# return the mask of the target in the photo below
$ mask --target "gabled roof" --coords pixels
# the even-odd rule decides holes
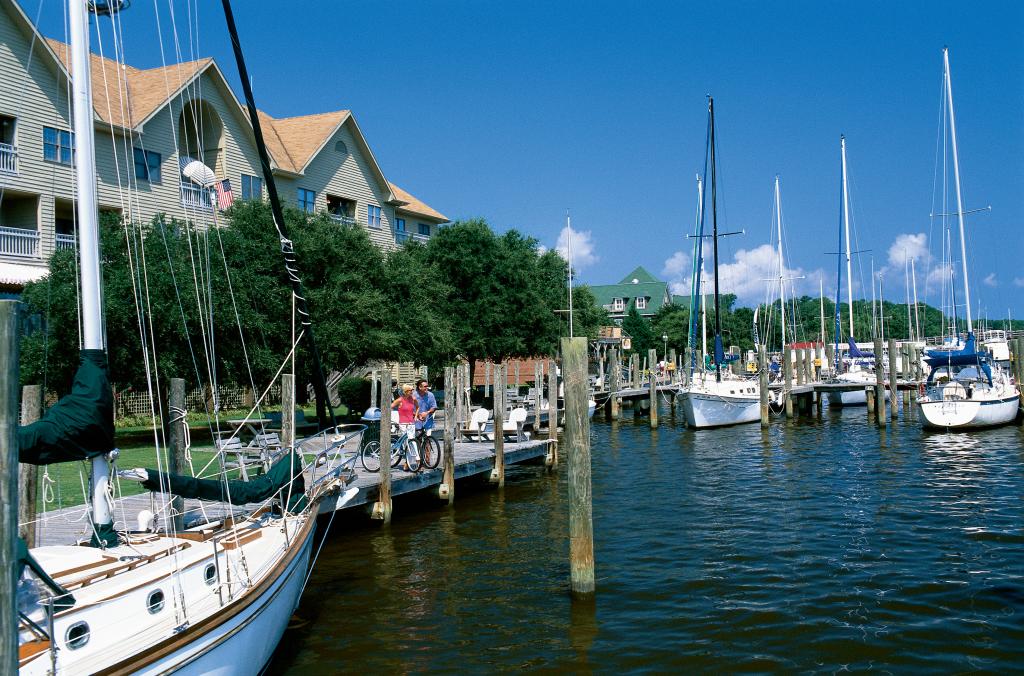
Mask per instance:
[[[333,112],[275,119],[261,111],[261,121],[269,121],[273,127],[279,140],[286,149],[291,162],[293,171],[300,174],[351,113],[347,109]]]
[[[639,266],[619,281],[619,284],[629,284],[634,283],[635,280],[640,283],[663,283],[641,266]]]
[[[443,222],[450,220],[444,215],[424,203],[406,191],[391,182],[390,186],[397,199],[406,204],[397,207],[398,210],[414,214],[419,216],[423,216]]]

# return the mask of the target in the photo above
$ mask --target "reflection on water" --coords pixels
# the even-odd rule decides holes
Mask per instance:
[[[646,419],[593,423],[592,457],[597,595],[592,603],[573,603],[569,597],[565,459],[554,475],[539,466],[509,468],[505,489],[460,484],[453,509],[432,498],[398,500],[390,528],[351,518],[337,521],[298,612],[308,625],[287,633],[270,670],[274,673],[396,672],[684,670],[811,670],[1020,671],[1024,657],[1024,429],[1010,427],[973,434],[924,433],[911,410],[884,430],[870,423],[864,410],[828,411],[819,417],[776,422],[766,431],[755,424],[726,430],[689,430],[663,406],[660,429],[653,435]]]

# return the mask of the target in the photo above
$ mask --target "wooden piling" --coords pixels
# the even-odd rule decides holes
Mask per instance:
[[[806,358],[804,348],[795,350],[795,360],[796,382],[797,386],[802,386],[806,384],[805,369]]]
[[[18,674],[18,625],[15,569],[16,565],[18,521],[18,447],[17,443],[19,379],[19,301],[3,300],[0,304],[0,372],[4,375],[3,384],[0,388],[0,576],[4,580],[0,587],[0,673]]]
[[[534,386],[534,419],[533,428],[535,434],[539,433],[541,426],[541,406],[543,398],[543,362],[535,359],[534,364],[534,378],[533,382]]]
[[[390,463],[391,453],[391,415],[390,400],[380,407],[380,422],[379,447],[380,459],[380,482],[378,499],[372,509],[371,518],[379,520],[386,524],[390,524],[392,513],[392,504]],[[381,370],[381,383],[391,383],[391,372],[389,367]]]
[[[897,354],[896,342],[894,338],[888,338],[889,360],[889,378],[890,400],[890,414],[893,418],[897,417],[899,405],[898,388],[898,376],[896,360]],[[876,364],[881,364],[881,359],[876,359]]]
[[[651,366],[649,376],[650,389],[649,394],[650,416],[650,427],[655,430],[658,426],[658,393],[657,370],[656,366],[657,362],[657,357],[655,348],[649,350],[648,362]]]
[[[484,394],[485,398],[491,398],[492,368],[492,363],[488,360],[485,364],[485,390]]]
[[[291,447],[295,441],[295,398],[294,377],[291,373],[282,374],[281,383],[282,410],[281,425],[281,434],[280,441],[284,447]]]
[[[875,388],[875,403],[877,423],[881,426],[885,426],[887,422],[887,415],[885,403],[885,393],[884,370],[882,360],[883,348],[883,344],[880,337],[875,337],[874,342],[875,366],[876,383]]]
[[[910,361],[911,346],[905,343],[901,346],[899,351],[901,362],[900,372],[905,384],[911,382]],[[910,404],[910,394],[912,390],[907,389],[902,392],[902,404],[903,408],[908,408]]]
[[[866,405],[869,419],[874,418],[875,408],[875,397],[876,391],[873,386],[865,387]]]
[[[506,387],[498,387],[495,391],[493,413],[494,439],[494,450],[495,456],[494,465],[490,477],[490,482],[495,483],[501,488],[504,484],[505,473],[504,452],[504,439],[503,428],[507,391]],[[503,362],[495,366],[496,378],[497,383],[505,383],[507,364]]]
[[[558,388],[556,362],[552,359],[549,363],[548,380],[548,435],[549,443],[546,463],[550,469],[556,469],[559,461],[557,432],[558,426]],[[617,370],[618,360],[617,354],[613,360]],[[616,369],[616,382],[618,381],[618,373]]]
[[[169,432],[168,440],[169,444],[168,471],[173,474],[185,474],[185,470],[188,466],[186,442],[187,432],[187,422],[185,418],[186,406],[186,392],[184,379],[176,378],[171,378],[169,384],[168,400]],[[171,522],[174,533],[184,530],[184,500],[178,496],[174,496],[171,501]]]
[[[565,386],[565,441],[568,454],[569,473],[568,478],[570,554],[570,584],[572,594],[576,597],[587,597],[595,592],[595,575],[593,541],[590,443],[590,424],[587,409],[587,343],[585,338],[562,338],[561,343],[563,362],[563,379]]]
[[[834,345],[830,344],[825,344],[825,353],[827,364],[823,364],[823,368],[826,368],[828,373],[833,376],[837,375],[834,371]]]
[[[443,445],[443,477],[438,489],[439,498],[448,500],[449,505],[453,504],[455,492],[455,478],[454,474],[455,462],[455,447],[457,431],[457,425],[456,416],[453,411],[447,393],[452,392],[456,379],[456,369],[452,367],[444,367],[444,379],[446,394],[444,422],[443,428],[444,432]]]
[[[768,369],[766,347],[764,344],[758,346],[758,365],[760,396],[760,423],[762,428],[768,428],[770,423],[769,398],[768,375]]]
[[[792,388],[792,354],[790,348],[784,344],[782,351],[782,360],[783,378],[782,391],[785,401],[785,416],[791,420],[794,416],[794,406],[793,397],[790,391]]]
[[[18,480],[19,486],[18,518],[19,528],[19,534],[31,550],[36,544],[36,510],[39,470],[38,466],[29,464],[19,464]],[[21,413],[20,425],[27,425],[39,419],[42,413],[42,387],[38,385],[27,385],[22,388]]]
[[[633,389],[639,389],[641,385],[641,379],[640,358],[638,353],[633,353],[631,356],[631,380]]]
[[[372,408],[381,406],[379,396],[379,371],[375,369],[371,371],[370,387],[371,385],[370,400],[369,407]]]
[[[617,420],[620,415],[620,407],[621,403],[618,394],[620,387],[620,378],[621,374],[620,359],[618,348],[612,348],[611,353],[611,372],[609,397],[607,405],[607,412],[611,420]]]

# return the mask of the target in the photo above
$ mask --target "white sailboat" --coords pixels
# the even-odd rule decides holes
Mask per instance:
[[[852,292],[852,274],[849,220],[849,203],[847,177],[847,166],[845,136],[841,136],[842,194],[843,209],[842,213],[843,227],[840,232],[845,241],[845,253],[849,328],[848,339],[849,351],[845,359],[841,358],[839,348],[840,325],[839,320],[839,298],[836,303],[835,350],[835,366],[836,374],[831,382],[846,384],[862,385],[866,387],[876,384],[875,366],[881,362],[874,354],[861,351],[855,343],[854,336]],[[828,400],[830,406],[867,405],[866,390],[862,388],[851,391],[829,391]],[[886,391],[887,401],[890,394]]]
[[[948,49],[943,48],[945,103],[947,107],[957,205],[963,288],[966,310],[967,336],[962,347],[955,349],[927,351],[926,361],[930,369],[925,388],[919,400],[922,424],[927,428],[956,429],[972,429],[1006,424],[1014,420],[1017,415],[1020,402],[1020,395],[1010,373],[991,353],[978,351],[973,328],[970,291],[967,269],[967,256],[955,120],[952,93]]]
[[[691,371],[688,384],[680,388],[680,396],[687,424],[696,428],[719,427],[754,422],[760,419],[760,390],[758,381],[736,376],[727,371],[721,332],[721,318],[719,298],[718,265],[717,190],[715,132],[713,99],[709,97],[708,158],[710,165],[710,185],[713,229],[714,275],[715,333],[711,370],[706,369],[702,363],[699,368],[693,368],[694,360],[692,354],[695,341],[691,340]],[[695,261],[695,279],[691,295],[700,293],[699,277],[702,260],[703,220],[705,211],[703,204],[705,193],[702,189],[695,249],[698,254]],[[695,316],[691,321],[691,327],[695,327]]]
[[[350,476],[324,454],[318,478],[305,485],[301,453],[290,447],[262,478],[249,482],[181,477],[149,469],[129,472],[166,504],[174,494],[260,506],[245,516],[227,517],[185,530],[154,530],[152,513],[139,513],[139,529],[116,528],[108,487],[118,454],[113,448],[113,414],[104,337],[89,50],[89,11],[101,5],[87,0],[69,0],[76,153],[83,349],[73,391],[37,422],[18,430],[20,460],[38,464],[91,458],[93,546],[42,546],[23,552],[19,569],[19,669],[22,674],[164,673],[209,674],[256,674],[267,664],[301,595],[309,564],[320,497],[340,491]]]

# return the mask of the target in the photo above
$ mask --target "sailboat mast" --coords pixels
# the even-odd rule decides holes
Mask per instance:
[[[573,279],[572,262],[572,238],[571,219],[568,208],[566,213],[567,233],[567,246],[568,268],[568,283],[569,337],[574,337],[573,326],[573,304],[572,283]]]
[[[919,320],[919,310],[916,283],[915,259],[911,258],[911,273],[913,293],[915,329],[915,333],[919,341],[922,337]]]
[[[880,309],[876,312],[876,300],[874,282],[875,278],[875,274],[872,255],[870,264],[871,270],[871,287],[872,291],[871,296],[871,319],[872,321],[871,334],[872,340],[878,333],[878,322],[877,317],[880,313]]]
[[[909,258],[905,255],[905,297],[907,313],[908,331],[908,340],[913,341],[914,339],[913,326],[910,305],[910,293],[909,262]]]
[[[714,294],[715,328],[714,362],[717,382],[721,382],[721,365],[718,358],[718,347],[721,342],[721,319],[719,281],[719,265],[717,215],[717,206],[716,201],[717,191],[715,132],[713,102],[713,98],[709,97],[710,143],[711,184],[713,231]]]
[[[845,232],[845,256],[847,272],[847,281],[849,320],[849,335],[852,339],[854,333],[852,295],[852,277],[851,254],[849,224],[849,215],[846,148],[845,141],[845,136],[841,136],[842,176],[843,216]]]
[[[702,267],[699,273],[702,281],[701,284],[702,289],[701,296],[701,329],[702,333],[701,338],[701,349],[703,355],[707,355],[707,334],[706,311],[706,294],[703,290],[703,285],[704,271]]]
[[[778,239],[777,246],[779,269],[780,297],[781,337],[782,349],[786,351],[786,328],[785,305],[784,280],[784,265],[782,241],[781,214],[781,203],[779,181],[778,174],[775,178],[775,193],[777,232]]]
[[[958,158],[957,138],[951,84],[951,78],[947,47],[943,47],[944,72],[950,125],[950,135],[952,147],[958,218],[962,270],[968,334],[973,333],[973,329],[969,285],[967,271],[967,259],[965,239],[964,213],[962,203],[961,185]]]
[[[89,350],[105,350],[102,304],[102,282],[99,259],[98,201],[97,195],[90,57],[89,52],[89,20],[86,0],[70,0],[68,4],[72,70],[73,124],[75,132],[75,170],[77,187],[76,204],[79,233],[82,339],[82,348]],[[93,527],[96,534],[113,522],[107,498],[110,476],[109,460],[102,454],[91,460],[91,500]]]
[[[823,279],[819,279],[819,289],[820,311],[820,330],[822,347],[824,347],[826,340],[825,322],[824,313]]]
[[[696,364],[696,339],[698,302],[703,317],[702,275],[703,271],[702,245],[703,241],[702,225],[703,207],[703,186],[699,173],[696,178],[697,182],[697,207],[694,234],[694,244],[693,271],[691,281],[690,328],[690,339],[689,343],[690,355],[690,372],[691,378]]]

